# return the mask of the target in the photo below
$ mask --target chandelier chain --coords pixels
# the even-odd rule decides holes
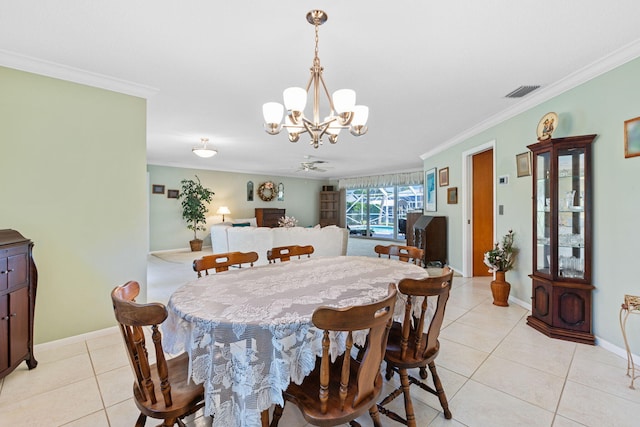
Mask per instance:
[[[316,20],[315,27],[315,45],[314,60],[318,60],[319,62],[319,55],[318,57],[319,50],[318,46],[319,42],[319,26]]]

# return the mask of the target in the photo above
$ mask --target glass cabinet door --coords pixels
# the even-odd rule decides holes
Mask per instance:
[[[585,167],[585,152],[584,147],[558,150],[557,166],[558,232],[557,240],[558,246],[556,263],[558,268],[557,272],[558,278],[585,279]]]
[[[552,270],[552,262],[553,262],[551,250],[551,208],[552,204],[551,189],[550,165],[551,160],[550,151],[537,153],[534,161],[535,167],[536,193],[536,253],[536,270],[543,275],[550,275]]]

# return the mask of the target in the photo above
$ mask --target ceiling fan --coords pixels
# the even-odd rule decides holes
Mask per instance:
[[[297,172],[302,171],[307,172],[311,171],[320,172],[326,172],[327,170],[326,168],[322,168],[317,166],[319,164],[323,164],[328,162],[321,160],[316,160],[314,161],[304,161],[300,163],[300,167],[297,170]]]

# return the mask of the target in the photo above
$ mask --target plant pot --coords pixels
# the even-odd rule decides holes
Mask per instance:
[[[508,301],[511,285],[505,281],[505,271],[497,271],[495,279],[490,284],[493,297],[493,304],[499,306],[509,306]]]
[[[195,240],[191,240],[190,243],[191,251],[200,251],[202,250],[203,240],[199,239],[193,239]]]

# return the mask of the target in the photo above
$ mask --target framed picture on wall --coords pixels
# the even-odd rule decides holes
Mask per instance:
[[[179,195],[179,190],[173,189],[168,189],[167,192],[167,197],[169,198],[178,199]]]
[[[517,177],[530,176],[531,174],[531,152],[527,152],[516,155],[517,171]]]
[[[450,204],[457,204],[458,202],[458,196],[457,187],[452,187],[448,189],[447,190],[447,203]]]
[[[437,203],[436,196],[437,198],[436,183],[436,168],[433,168],[425,172],[425,179],[424,183],[425,193],[425,211],[435,212],[437,209]]]
[[[446,167],[445,168],[441,168],[439,172],[439,186],[443,187],[444,186],[448,186],[449,184],[449,169],[450,168]]]
[[[636,117],[636,118],[628,120],[624,122],[625,153],[625,158],[640,156],[640,117]]]
[[[152,187],[152,193],[155,194],[164,194],[165,192],[165,186],[163,185],[153,184]]]

